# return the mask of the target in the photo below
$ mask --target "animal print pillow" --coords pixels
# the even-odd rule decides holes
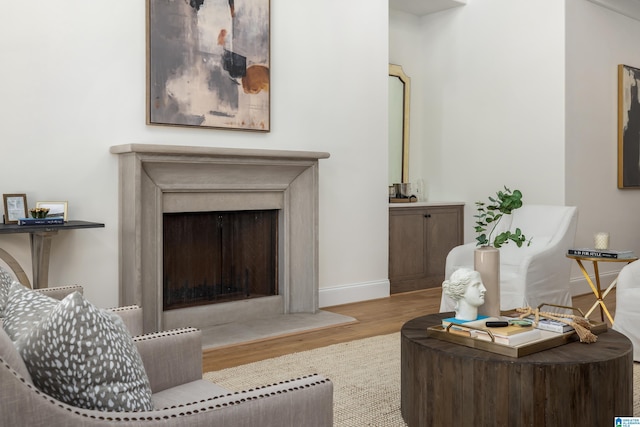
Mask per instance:
[[[62,300],[28,331],[21,331],[15,344],[26,365],[35,386],[52,397],[76,407],[106,411],[148,411],[153,409],[150,385],[140,356],[130,335],[117,315],[98,308],[89,302],[77,291]]]

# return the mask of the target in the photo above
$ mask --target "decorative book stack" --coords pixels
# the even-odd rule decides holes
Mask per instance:
[[[545,330],[562,334],[565,333],[570,332],[575,330],[573,326],[553,319],[541,318],[538,322],[536,327],[539,329]]]
[[[538,322],[535,327],[538,329],[552,332],[556,333],[561,334],[574,331],[574,327],[566,323],[551,319],[545,318],[540,318]],[[532,317],[527,317],[524,319],[534,323],[534,318]]]
[[[64,219],[61,217],[52,217],[48,218],[18,218],[18,225],[51,225],[64,224]]]
[[[629,259],[635,257],[633,250],[603,250],[588,248],[577,248],[573,249],[568,249],[568,255],[600,258],[621,259]]]

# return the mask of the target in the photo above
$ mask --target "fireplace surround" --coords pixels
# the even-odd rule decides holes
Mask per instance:
[[[120,304],[137,304],[143,307],[145,332],[188,326],[201,328],[268,317],[279,314],[318,313],[318,160],[328,158],[330,154],[323,152],[289,151],[138,144],[111,146],[111,153],[118,155],[119,162]],[[278,272],[279,294],[274,296],[210,305],[163,311],[162,230],[163,213],[255,210],[278,209]]]

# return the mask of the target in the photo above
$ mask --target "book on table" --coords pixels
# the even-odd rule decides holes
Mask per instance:
[[[512,346],[517,346],[541,339],[542,335],[541,330],[536,328],[530,327],[526,328],[520,326],[521,332],[510,335],[503,335],[498,332],[492,332],[490,335],[488,332],[477,330],[472,330],[471,337],[486,341],[492,341],[496,343]]]
[[[541,318],[536,326],[539,329],[545,330],[553,332],[560,333],[560,334],[570,332],[575,330],[573,326],[553,319]]]
[[[18,218],[18,225],[51,225],[64,224],[64,220],[63,217],[52,217],[48,218]]]
[[[629,259],[635,257],[633,250],[603,250],[588,248],[571,248],[573,249],[568,249],[567,254],[569,255],[591,257],[599,258],[622,259]]]
[[[560,334],[562,334],[576,330],[569,324],[557,320],[546,318],[541,317],[535,327],[542,330],[553,332]],[[533,323],[534,321],[533,315],[525,318],[527,320]]]
[[[493,320],[500,320],[496,318],[483,315],[478,315],[477,319],[473,320],[464,320],[453,317],[446,318],[442,319],[442,325],[445,329],[450,323],[459,324],[467,324],[470,326],[484,326],[485,322]]]

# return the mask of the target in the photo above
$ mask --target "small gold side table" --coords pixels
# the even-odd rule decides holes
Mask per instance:
[[[598,305],[600,306],[601,320],[604,321],[604,314],[606,314],[612,326],[614,321],[604,302],[604,299],[617,283],[617,276],[607,288],[602,292],[600,277],[598,266],[598,262],[621,262],[630,263],[639,259],[638,257],[624,258],[623,259],[615,258],[593,257],[577,255],[571,255],[567,254],[566,257],[576,260],[584,276],[597,299],[585,316],[588,318],[589,316]],[[594,275],[596,283],[595,286],[583,264],[583,261],[590,261],[593,263]]]

